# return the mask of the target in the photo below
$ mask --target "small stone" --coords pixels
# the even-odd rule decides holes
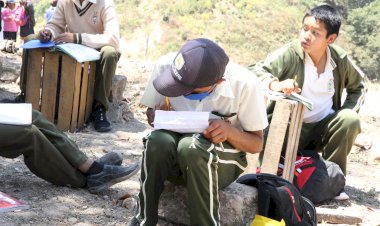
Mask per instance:
[[[69,217],[67,221],[72,224],[76,223],[78,220],[76,218],[72,217],[70,217],[70,219]]]

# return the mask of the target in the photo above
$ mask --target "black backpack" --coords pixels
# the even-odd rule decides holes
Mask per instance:
[[[293,184],[278,176],[270,174],[261,173],[259,174],[247,174],[237,179],[237,182],[258,188],[258,215],[270,218],[279,221],[284,220],[287,226],[316,226],[317,222],[316,211],[315,207],[311,201],[301,195],[297,188]]]

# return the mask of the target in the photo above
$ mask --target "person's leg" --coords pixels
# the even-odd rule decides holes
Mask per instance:
[[[353,144],[357,136],[361,131],[360,120],[359,115],[354,111],[350,109],[345,109],[340,111],[327,123],[326,128],[326,132],[323,134],[321,143],[322,145],[322,157],[339,165],[342,170],[345,175],[347,171],[347,157],[351,150]]]
[[[229,143],[224,143],[223,149],[218,145],[213,145],[210,141],[199,134],[187,134],[181,138],[178,147],[178,162],[188,190],[190,219],[191,225],[220,225],[219,204],[219,189],[223,189],[234,181],[243,171],[247,164],[244,153],[234,150]]]
[[[112,81],[115,74],[117,63],[120,57],[120,53],[112,46],[105,46],[101,48],[101,59],[97,62],[96,69],[95,77],[94,94],[94,107],[92,117],[93,122],[94,120],[94,128],[99,132],[106,132],[112,129],[111,123],[108,120],[106,116],[106,112],[109,106],[109,99],[112,83]]]
[[[101,55],[101,59],[97,62],[96,67],[94,91],[94,96],[95,102],[103,106],[107,110],[109,106],[109,102],[108,98],[109,98],[112,85],[112,81],[116,71],[117,63],[120,57],[120,53],[112,46],[105,46],[100,49]]]
[[[164,181],[170,177],[179,175],[179,169],[177,163],[177,158],[176,154],[178,141],[181,135],[175,132],[156,130],[144,138],[144,150],[142,160],[142,165],[140,181],[141,181],[141,186],[139,194],[139,207],[137,215],[135,217],[140,223],[140,225],[148,226],[156,226],[158,219],[158,206],[160,194],[162,193],[164,186]]]
[[[25,102],[26,85],[27,79],[27,75],[28,57],[28,51],[27,49],[23,49],[22,58],[22,62],[21,69],[19,87],[20,85],[20,95],[16,97],[15,101],[16,103],[20,103]],[[37,39],[37,35],[36,34],[32,34],[27,36],[24,38],[24,43],[25,43],[31,40]]]
[[[346,174],[347,157],[357,136],[361,131],[359,115],[354,111],[350,109],[344,109],[327,117],[320,122],[308,124],[304,123],[302,129],[299,149],[302,153],[303,149],[311,143],[316,147],[317,151],[322,151],[322,157],[327,160],[334,162],[340,166],[344,174]]]
[[[70,185],[76,187],[83,187],[86,182],[86,177],[74,166],[72,162],[68,161],[61,151],[56,147],[54,142],[58,141],[60,139],[57,139],[50,141],[40,128],[42,124],[44,124],[43,120],[40,120],[40,113],[33,111],[33,120],[39,122],[38,125],[24,126],[17,126],[0,124],[0,134],[1,138],[0,143],[0,155],[9,158],[14,158],[20,155],[24,155],[24,159],[25,163],[31,171],[38,176],[56,185]],[[66,148],[70,149],[74,149],[77,155],[75,164],[80,165],[86,161],[87,157],[68,142]],[[46,127],[43,131],[47,131]],[[68,149],[66,152],[70,152]]]
[[[13,40],[16,44],[17,38],[17,32],[10,32],[10,40]]]
[[[44,117],[41,113],[37,111],[33,111],[33,120],[32,124],[38,128],[38,129],[50,143],[54,145],[54,146],[71,165],[77,168],[87,160],[88,158],[84,153],[80,151],[77,145],[73,140],[69,139],[67,135],[59,129],[52,123]]]
[[[33,122],[31,126],[22,126],[4,125],[0,124],[0,135],[2,138],[0,141],[0,156],[14,158],[23,154],[25,163],[32,172],[43,179],[57,185],[70,185],[74,187],[83,187],[87,184],[88,190],[93,193],[98,193],[108,188],[114,184],[120,182],[129,178],[139,171],[139,164],[133,164],[129,166],[107,165],[114,162],[121,162],[112,158],[104,157],[95,162],[78,149],[76,144],[37,111],[33,111]]]

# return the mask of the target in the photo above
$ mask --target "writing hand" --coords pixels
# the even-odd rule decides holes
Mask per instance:
[[[51,40],[52,36],[51,31],[46,29],[42,29],[44,30],[39,31],[38,38],[40,41],[40,42],[45,43]]]
[[[228,122],[227,121],[218,119],[219,120],[211,120],[210,123],[209,127],[202,133],[204,137],[205,137],[210,140],[213,144],[221,143],[227,140],[231,126],[232,125]]]

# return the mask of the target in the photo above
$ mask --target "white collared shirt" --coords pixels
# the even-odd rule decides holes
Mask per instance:
[[[225,81],[216,86],[209,96],[201,101],[195,100],[190,100],[182,96],[169,98],[171,108],[177,111],[195,111],[210,112],[215,111],[223,115],[230,115],[236,113],[236,116],[230,118],[231,124],[246,131],[256,131],[265,129],[268,124],[263,92],[261,86],[259,79],[251,72],[245,68],[235,63],[228,63],[224,76]],[[141,99],[140,103],[151,108],[158,106],[165,101],[165,97],[158,93],[153,86],[153,81],[166,67],[170,66],[177,53],[170,53],[160,58],[157,63],[143,95]]]
[[[305,53],[305,71],[304,82],[301,95],[311,100],[314,106],[312,111],[305,109],[304,118],[304,123],[310,123],[317,122],[323,119],[328,115],[334,112],[332,108],[333,104],[332,98],[335,92],[334,83],[333,71],[336,65],[331,56],[329,48],[327,48],[327,58],[326,62],[325,71],[319,75],[318,74],[317,69],[309,55]]]

